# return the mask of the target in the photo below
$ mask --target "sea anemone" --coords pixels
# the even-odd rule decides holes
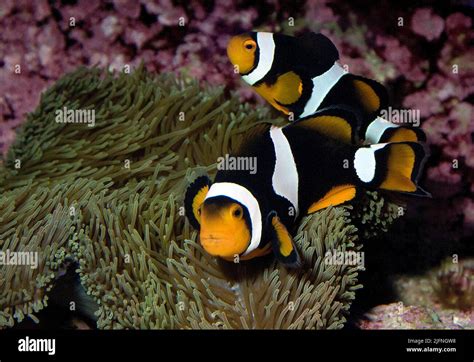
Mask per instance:
[[[81,68],[63,77],[44,93],[36,110],[30,114],[0,169],[0,247],[3,252],[38,252],[38,266],[4,265],[0,266],[0,326],[12,326],[26,316],[36,321],[36,313],[47,306],[51,290],[64,274],[65,265],[71,265],[89,303],[70,297],[69,304],[95,306],[93,315],[99,328],[342,328],[357,289],[362,287],[357,281],[358,265],[331,265],[324,262],[326,251],[361,251],[358,229],[351,222],[351,206],[330,208],[303,219],[294,237],[305,264],[300,270],[288,270],[271,257],[235,264],[220,261],[205,253],[197,241],[197,235],[184,216],[183,193],[188,183],[200,173],[215,174],[217,158],[228,153],[237,146],[250,126],[269,118],[267,110],[242,104],[236,95],[226,95],[222,88],[200,86],[196,81],[168,74],[152,75],[140,67],[129,74],[115,74],[98,69]],[[95,125],[58,122],[54,114],[63,108],[95,110]],[[366,221],[375,220],[392,220],[395,216],[386,211],[391,208],[368,207]],[[272,120],[281,124],[283,119]]]

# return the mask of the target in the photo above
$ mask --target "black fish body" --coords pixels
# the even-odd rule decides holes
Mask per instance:
[[[375,81],[348,73],[338,64],[339,54],[333,43],[322,34],[308,33],[298,37],[292,37],[287,35],[258,32],[251,32],[231,38],[227,50],[229,58],[246,82],[275,108],[287,115],[293,120],[309,117],[319,110],[334,107],[351,111],[356,115],[354,124],[351,124],[354,142],[375,143],[397,141],[422,141],[426,138],[421,130],[390,123],[379,117],[380,111],[388,106],[388,96],[384,87]],[[252,45],[251,49],[244,48],[243,44]]]
[[[205,240],[203,246],[209,253],[229,259],[239,256],[244,260],[269,253],[270,247],[281,261],[291,265],[299,261],[291,237],[291,232],[302,216],[318,211],[327,207],[339,205],[354,199],[359,189],[382,189],[411,193],[423,193],[415,184],[426,157],[424,147],[417,143],[410,142],[364,146],[357,146],[324,136],[314,125],[320,124],[319,118],[331,116],[331,111],[322,111],[309,119],[301,120],[282,128],[269,125],[258,125],[236,153],[231,156],[237,158],[253,158],[257,160],[255,173],[248,170],[223,169],[217,172],[214,182],[202,178],[188,188],[185,203],[188,217],[195,227],[201,228],[200,238]],[[239,210],[239,218],[233,217],[232,210]],[[346,112],[344,120],[350,118],[353,114]],[[196,207],[202,208],[204,213],[200,215]],[[228,246],[233,243],[239,247]],[[219,244],[219,238],[225,240]],[[238,230],[234,236],[233,229]]]

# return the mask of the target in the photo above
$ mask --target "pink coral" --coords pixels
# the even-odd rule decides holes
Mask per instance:
[[[411,27],[413,32],[424,37],[429,41],[439,38],[444,29],[444,22],[442,18],[434,13],[433,9],[429,8],[421,8],[416,10],[412,17],[411,22]]]
[[[402,44],[398,38],[377,35],[375,43],[381,50],[384,58],[395,65],[400,74],[402,75],[410,81],[415,82],[420,82],[425,80],[426,76],[425,69],[427,66],[426,62],[416,58],[410,51],[408,47]]]
[[[451,38],[470,30],[472,26],[472,19],[464,14],[458,12],[449,15],[446,19],[446,31],[449,37]]]
[[[113,1],[114,7],[120,15],[124,16],[129,18],[136,19],[139,17],[140,13],[140,2],[135,0],[115,0]]]

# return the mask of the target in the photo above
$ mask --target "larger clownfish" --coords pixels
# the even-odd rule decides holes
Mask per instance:
[[[313,115],[316,111],[330,107],[337,107],[351,110],[356,116],[351,126],[355,142],[375,143],[407,141],[417,142],[425,140],[424,134],[421,130],[394,124],[379,117],[380,111],[387,107],[388,97],[385,87],[375,81],[348,73],[338,62],[339,54],[333,43],[324,35],[311,32],[298,37],[262,32],[249,32],[231,38],[228,44],[227,53],[229,59],[243,79],[247,83],[276,109],[287,115],[292,113],[295,120]],[[332,128],[325,128],[328,136],[333,137]]]
[[[207,176],[200,176],[188,187],[185,197],[186,216],[192,225],[199,230],[199,240],[206,253],[231,261],[238,256],[241,261],[265,255],[272,251],[280,261],[290,266],[297,266],[300,261],[291,233],[302,216],[313,213],[328,207],[343,204],[355,198],[360,189],[381,189],[421,195],[426,195],[416,184],[426,156],[425,149],[420,143],[406,142],[357,146],[345,143],[326,137],[320,133],[317,125],[329,116],[349,123],[352,113],[342,110],[323,110],[309,119],[300,120],[283,127],[272,126],[266,123],[256,125],[233,157],[253,157],[257,162],[256,173],[245,170],[218,170],[213,183]]]

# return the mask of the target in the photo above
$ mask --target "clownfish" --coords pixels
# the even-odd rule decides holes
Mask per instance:
[[[249,32],[231,38],[227,47],[227,54],[230,61],[246,83],[275,108],[287,115],[292,114],[294,120],[309,117],[319,110],[334,107],[348,109],[357,116],[351,126],[354,140],[358,143],[374,144],[388,142],[413,141],[425,141],[425,136],[421,130],[394,124],[378,116],[381,110],[387,107],[388,95],[385,87],[373,80],[349,73],[338,63],[339,55],[337,48],[326,36],[311,32],[298,37],[262,32]],[[328,136],[332,137],[331,128],[327,128]]]
[[[206,176],[200,176],[189,185],[186,191],[184,201],[186,216],[192,226],[199,230],[199,240],[204,250],[211,255],[228,260],[247,260],[273,252],[279,261],[289,266],[299,266],[300,260],[291,233],[304,215],[310,214],[331,206],[340,205],[353,200],[362,189],[374,190],[382,189],[424,196],[428,194],[416,184],[427,155],[424,145],[414,142],[384,143],[370,145],[353,145],[322,135],[319,130],[320,121],[330,117],[349,123],[354,115],[347,111],[322,110],[310,118],[299,120],[280,128],[265,122],[255,125],[232,158],[254,157],[257,167],[251,173],[247,170],[219,169],[213,182]]]

